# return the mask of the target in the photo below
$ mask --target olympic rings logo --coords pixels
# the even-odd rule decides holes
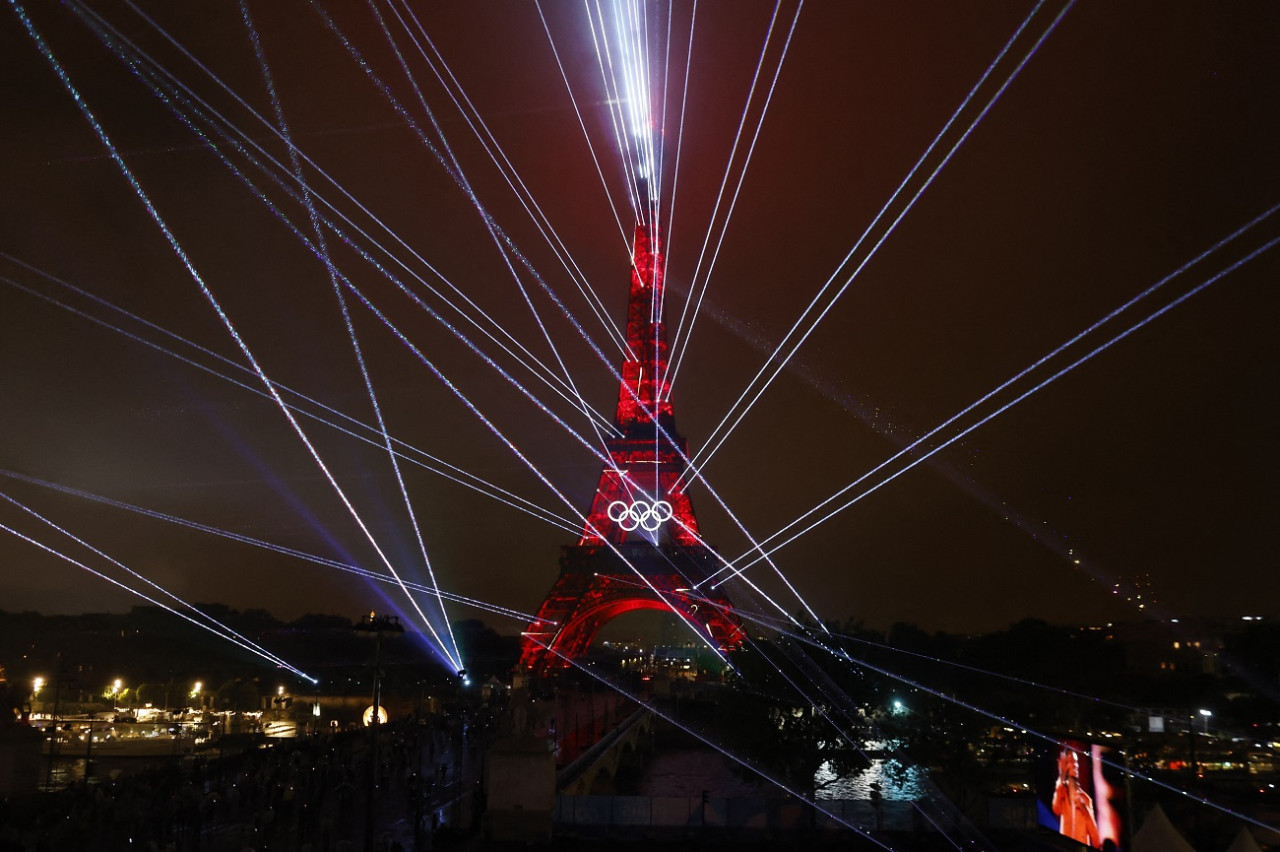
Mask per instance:
[[[629,504],[621,500],[615,500],[607,507],[607,513],[610,520],[616,523],[625,531],[630,532],[640,528],[648,532],[655,532],[665,522],[673,516],[673,508],[667,501],[661,500],[650,502],[643,500],[634,501]]]

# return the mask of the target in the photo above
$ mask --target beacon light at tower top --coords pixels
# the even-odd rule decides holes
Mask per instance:
[[[628,169],[628,180],[635,190],[634,201],[638,215],[643,220],[655,205],[659,195],[656,142],[657,132],[649,74],[649,28],[643,0],[615,0],[606,10],[596,3],[599,28],[596,46],[606,87],[617,110],[614,119],[618,145]],[[612,25],[606,23],[605,14],[612,15]]]

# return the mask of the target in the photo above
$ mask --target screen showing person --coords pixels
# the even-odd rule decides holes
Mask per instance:
[[[1095,849],[1120,849],[1121,845],[1120,797],[1124,788],[1120,771],[1111,758],[1111,750],[1104,746],[1073,740],[1062,740],[1042,753],[1038,777],[1040,823],[1073,840]]]

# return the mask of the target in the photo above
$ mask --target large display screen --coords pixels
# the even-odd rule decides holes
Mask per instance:
[[[1039,818],[1040,824],[1095,849],[1122,850],[1124,803],[1124,788],[1123,774],[1118,767],[1120,756],[1106,746],[1065,738],[1043,749],[1038,757],[1036,774]]]

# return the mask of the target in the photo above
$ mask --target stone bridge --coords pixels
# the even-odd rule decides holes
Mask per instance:
[[[557,773],[556,788],[559,793],[567,795],[615,795],[618,774],[639,774],[645,762],[644,755],[652,751],[655,718],[649,710],[640,708],[572,762]]]

